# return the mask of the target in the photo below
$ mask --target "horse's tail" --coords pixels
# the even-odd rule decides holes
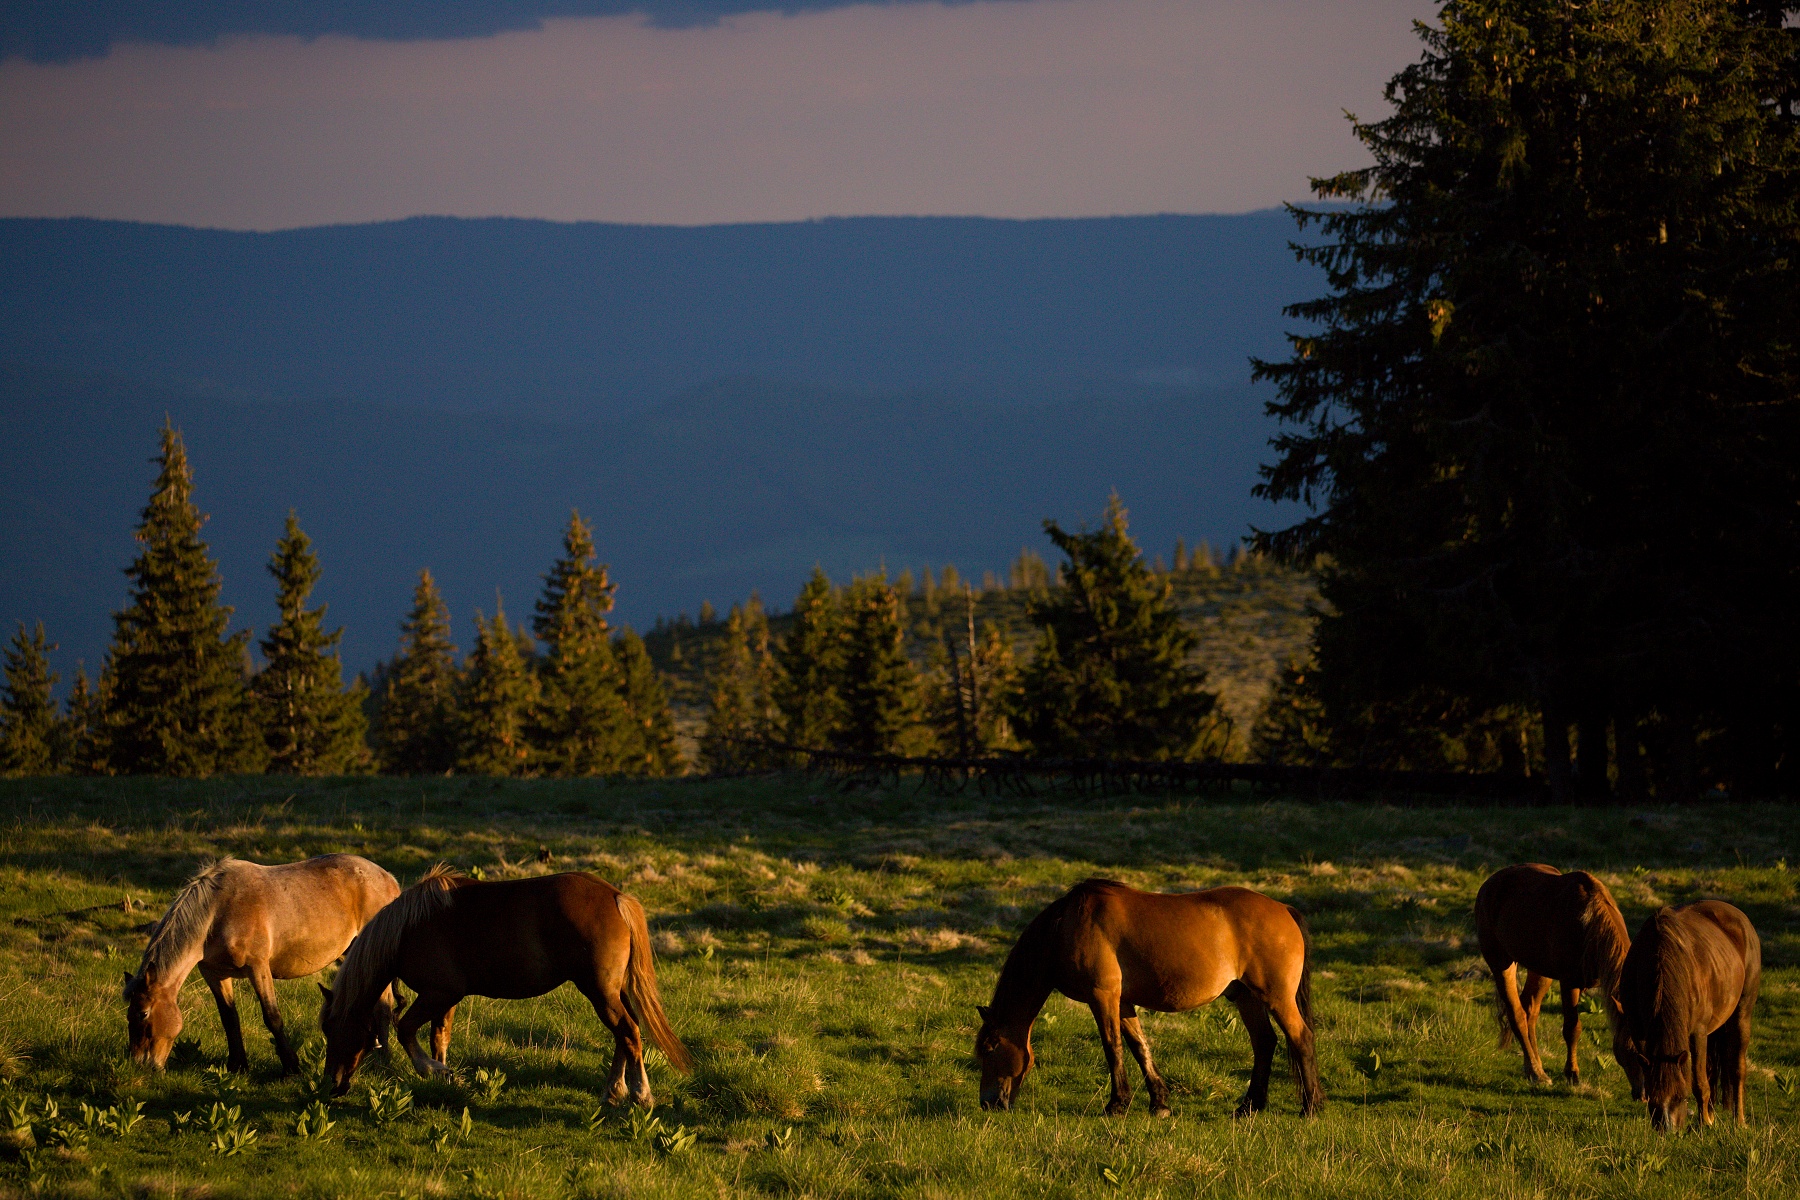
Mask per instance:
[[[1301,912],[1289,905],[1288,910],[1302,936],[1302,957],[1301,970],[1295,993],[1295,1005],[1306,1027],[1305,1040],[1298,1042],[1292,1035],[1286,1039],[1291,1068],[1300,1089],[1303,1115],[1314,1115],[1326,1100],[1319,1079],[1313,1038],[1314,1024],[1312,1001],[1312,940],[1309,926]]]
[[[636,1020],[646,1029],[671,1065],[684,1075],[692,1072],[692,1061],[688,1052],[668,1023],[660,1000],[645,910],[635,898],[620,892],[615,900],[629,930],[630,946],[626,980],[623,995]]]
[[[1313,1027],[1311,973],[1312,943],[1309,926],[1301,912],[1289,905],[1288,911],[1301,932],[1303,943],[1303,952],[1301,972],[1295,995],[1296,1006],[1309,1029]]]

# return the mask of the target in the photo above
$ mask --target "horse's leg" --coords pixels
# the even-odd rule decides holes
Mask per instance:
[[[449,1067],[441,1061],[426,1056],[416,1044],[416,1034],[419,1028],[428,1023],[434,1023],[460,1001],[461,996],[439,993],[421,992],[401,1017],[396,1027],[396,1038],[419,1074],[428,1078],[435,1073],[449,1073]]]
[[[1737,1126],[1744,1126],[1746,1122],[1744,1094],[1749,1062],[1748,1049],[1751,1038],[1751,1019],[1755,995],[1743,1002],[1727,1026],[1732,1032],[1729,1057],[1725,1059],[1726,1099],[1731,1106]]]
[[[1526,1076],[1536,1082],[1548,1082],[1540,1066],[1534,1066],[1534,1049],[1529,1018],[1522,1004],[1517,983],[1517,965],[1512,963],[1497,964],[1490,959],[1489,964],[1495,985],[1496,1002],[1502,1027],[1501,1044],[1503,1048],[1508,1034],[1517,1040],[1523,1052]]]
[[[594,1008],[601,1023],[615,1036],[615,1049],[604,1090],[606,1101],[617,1104],[629,1098],[646,1107],[653,1107],[654,1101],[643,1060],[643,1045],[640,1029],[617,991],[608,989],[597,979],[580,988]]]
[[[453,1005],[432,1022],[430,1039],[431,1055],[438,1062],[447,1063],[447,1054],[451,1036],[455,1007]]]
[[[227,1070],[247,1073],[249,1065],[235,1002],[233,982],[229,976],[215,973],[203,962],[199,969],[215,999],[228,1046]]]
[[[266,963],[253,961],[249,964],[251,983],[258,1000],[266,1026],[271,1034],[284,1076],[300,1073],[299,1060],[286,1034],[283,1020],[280,1014],[272,975]]]
[[[1697,1118],[1708,1127],[1713,1124],[1712,1096],[1711,1081],[1709,1077],[1708,1042],[1707,1034],[1696,1032],[1690,1036],[1690,1059],[1691,1085],[1697,1108]]]
[[[1318,1075],[1313,1034],[1293,998],[1279,998],[1268,1008],[1287,1041],[1290,1059],[1300,1097],[1302,1116],[1312,1116],[1321,1108],[1324,1098]]]
[[[1524,1048],[1527,1058],[1527,1073],[1535,1083],[1549,1083],[1548,1075],[1544,1069],[1539,1038],[1539,1020],[1543,1003],[1551,985],[1549,978],[1528,970],[1524,987],[1519,995],[1525,1018]]]
[[[1237,1007],[1252,1044],[1253,1052],[1253,1068],[1249,1086],[1235,1114],[1240,1117],[1250,1115],[1266,1107],[1268,1090],[1277,1038],[1270,1021],[1269,1006],[1240,983],[1234,983],[1224,993]]]
[[[1104,1113],[1109,1116],[1120,1116],[1128,1110],[1132,1095],[1121,1043],[1120,999],[1117,992],[1097,992],[1089,1005],[1097,1024],[1111,1079],[1111,1096]]]
[[[1151,1097],[1153,1115],[1166,1118],[1170,1115],[1168,1086],[1154,1066],[1150,1049],[1134,1007],[1121,1008],[1121,1031],[1127,1046],[1138,1063],[1143,1074]]]
[[[1580,1029],[1580,1007],[1581,989],[1564,981],[1559,981],[1562,1013],[1562,1032],[1566,1048],[1565,1077],[1571,1085],[1578,1086],[1580,1082],[1578,1059],[1578,1049]]]

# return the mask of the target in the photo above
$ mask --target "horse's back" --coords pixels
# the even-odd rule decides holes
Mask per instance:
[[[397,882],[389,872],[363,857],[347,854],[329,854],[291,863],[267,866],[234,860],[222,887],[207,958],[237,967],[252,959],[265,959],[276,978],[294,978],[314,973],[338,957],[365,924],[400,893]]]
[[[1617,907],[1604,883],[1586,871],[1561,872],[1544,864],[1531,863],[1505,867],[1491,875],[1478,890],[1475,908],[1478,941],[1484,957],[1491,963],[1515,963],[1545,976],[1587,987],[1599,982],[1598,967],[1588,949],[1596,918],[1609,921]]]
[[[1664,907],[1647,918],[1633,942],[1622,973],[1623,1002],[1632,1033],[1642,1044],[1655,1046],[1693,1031],[1710,1034],[1734,1014],[1754,1004],[1761,974],[1760,940],[1748,917],[1728,902],[1705,900],[1677,907]]]
[[[602,976],[622,978],[630,956],[630,931],[616,901],[622,893],[605,881],[582,871],[522,879],[468,883],[455,888],[443,910],[421,921],[401,951],[401,977],[417,988],[415,980],[436,977],[451,990],[503,998],[533,997],[568,979],[592,979],[597,968]]]

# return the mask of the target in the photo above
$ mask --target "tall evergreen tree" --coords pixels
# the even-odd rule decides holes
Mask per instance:
[[[614,643],[614,656],[620,673],[620,699],[629,718],[630,738],[626,741],[620,769],[627,774],[659,777],[680,774],[684,766],[677,739],[673,716],[662,680],[641,638],[627,627],[619,633]]]
[[[303,775],[340,775],[366,769],[370,760],[364,711],[365,689],[360,680],[345,690],[337,647],[343,630],[324,631],[325,608],[307,609],[306,604],[321,572],[309,539],[290,510],[283,535],[267,568],[277,583],[278,621],[260,642],[265,665],[252,684],[259,700],[270,771]]]
[[[838,687],[843,706],[843,723],[834,742],[845,750],[866,754],[905,754],[924,750],[922,679],[906,652],[903,601],[883,572],[855,579],[843,598],[842,663]]]
[[[1289,424],[1260,493],[1317,504],[1313,516],[1260,542],[1297,560],[1327,555],[1321,588],[1331,607],[1317,634],[1320,693],[1328,707],[1350,710],[1441,690],[1492,708],[1527,700],[1541,711],[1547,772],[1558,797],[1605,789],[1608,724],[1624,746],[1651,719],[1678,762],[1693,758],[1701,710],[1763,732],[1737,744],[1741,783],[1767,786],[1780,729],[1794,730],[1796,559],[1800,557],[1800,286],[1800,124],[1790,102],[1800,71],[1800,41],[1780,18],[1795,7],[1724,0],[1448,0],[1437,27],[1421,27],[1424,54],[1387,85],[1392,117],[1354,126],[1374,165],[1315,182],[1320,197],[1351,204],[1298,216],[1324,234],[1300,255],[1326,272],[1329,295],[1288,311],[1312,324],[1287,361],[1256,364],[1282,395],[1270,410]],[[1570,726],[1584,729],[1581,781],[1570,761]],[[1781,695],[1785,713],[1745,699]]]
[[[375,739],[382,769],[393,774],[443,774],[453,769],[457,760],[457,699],[458,675],[448,609],[428,568],[420,573],[411,611],[401,624],[401,648],[382,674]]]
[[[821,748],[834,744],[845,719],[843,699],[839,691],[844,656],[836,591],[817,565],[795,601],[790,629],[779,645],[774,700],[783,720],[785,738],[789,743],[808,748]]]
[[[107,677],[103,671],[98,683],[91,685],[85,670],[80,664],[68,698],[61,738],[62,756],[68,770],[77,774],[94,775],[107,773],[107,756],[105,751],[103,718]]]
[[[748,602],[729,610],[722,646],[708,679],[706,723],[700,742],[701,769],[715,773],[737,773],[762,769],[776,764],[770,752],[753,744],[775,736],[780,714],[774,703],[775,670],[767,617],[758,596],[753,593]]]
[[[181,436],[166,423],[161,432],[158,478],[135,535],[141,551],[126,573],[132,584],[128,605],[116,615],[104,717],[109,768],[120,773],[201,776],[259,770],[266,756],[246,681],[248,631],[227,634],[232,609],[219,603],[220,580],[199,531],[205,519],[192,502],[192,475]]]
[[[494,776],[518,776],[531,774],[534,756],[528,735],[528,725],[540,699],[540,684],[528,657],[529,638],[522,629],[516,632],[508,628],[503,605],[498,604],[491,624],[476,612],[476,643],[466,663],[461,680],[458,708],[458,753],[455,768],[459,773]]]
[[[607,615],[613,607],[614,586],[609,580],[605,564],[598,565],[590,527],[573,510],[563,540],[563,553],[545,577],[544,593],[537,603],[532,628],[544,647],[541,700],[533,723],[532,740],[543,772],[578,777],[622,771],[636,735],[622,692],[624,683],[611,641]]]
[[[29,637],[22,621],[4,653],[4,690],[0,694],[0,774],[30,776],[58,773],[63,768],[62,735],[52,691],[58,676],[50,671],[48,653],[56,647],[48,643],[41,621]]]
[[[1031,618],[1041,631],[1037,652],[1022,674],[1020,698],[1023,736],[1039,754],[1061,757],[1187,758],[1204,752],[1215,701],[1205,687],[1205,673],[1186,662],[1197,636],[1182,623],[1169,577],[1152,574],[1129,534],[1126,510],[1114,494],[1098,531],[1073,534],[1046,520],[1046,532],[1067,558],[1062,587],[1031,605]]]

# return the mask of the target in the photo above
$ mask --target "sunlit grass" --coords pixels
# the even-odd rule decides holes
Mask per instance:
[[[0,787],[0,1098],[22,1106],[38,1149],[0,1152],[0,1188],[62,1195],[991,1196],[1789,1195],[1800,1180],[1800,911],[1787,861],[1800,862],[1793,811],[1768,805],[1676,811],[1415,808],[1269,803],[1244,795],[1202,799],[947,799],[908,790],[845,794],[808,779],[628,785],[470,781],[307,781],[11,781]],[[440,858],[495,876],[588,868],[640,895],[654,918],[664,1001],[698,1068],[684,1080],[651,1055],[657,1123],[599,1110],[610,1039],[572,988],[527,1003],[471,999],[460,1009],[451,1054],[458,1081],[419,1081],[401,1059],[372,1063],[317,1137],[296,1128],[314,1098],[305,1079],[283,1080],[253,1001],[240,1001],[254,1071],[246,1081],[220,1077],[224,1037],[198,977],[184,991],[188,1044],[165,1076],[147,1075],[125,1061],[120,975],[137,964],[146,923],[201,860],[227,852],[271,863],[339,849],[367,854],[408,880]],[[1768,964],[1753,1049],[1749,1125],[1655,1138],[1597,1037],[1584,1037],[1584,1087],[1527,1085],[1517,1050],[1499,1051],[1485,970],[1476,958],[1468,910],[1485,872],[1512,861],[1545,861],[1602,873],[1634,925],[1657,904],[1719,894],[1742,906],[1761,930]],[[1304,1122],[1279,1061],[1269,1112],[1248,1122],[1231,1119],[1249,1067],[1248,1043],[1227,1007],[1145,1021],[1174,1090],[1173,1119],[1151,1119],[1141,1090],[1131,1115],[1109,1121],[1099,1047],[1088,1011],[1054,997],[1037,1032],[1039,1063],[1012,1114],[981,1113],[970,1051],[976,1016],[1014,934],[1039,906],[1091,873],[1168,891],[1243,882],[1305,908],[1314,931],[1325,1116]],[[278,985],[296,1039],[317,1038],[314,981]],[[82,1117],[136,1101],[145,1119],[125,1137]],[[1554,1015],[1542,1023],[1547,1055],[1561,1058]]]

